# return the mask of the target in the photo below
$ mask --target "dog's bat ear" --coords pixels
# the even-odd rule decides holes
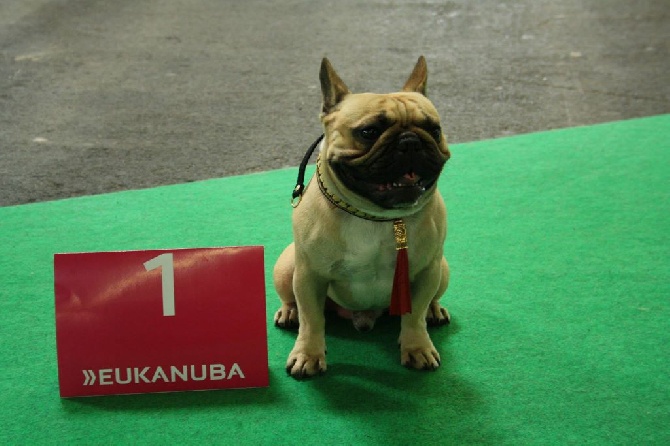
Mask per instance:
[[[320,72],[320,80],[323,100],[322,107],[322,113],[327,114],[350,93],[349,89],[337,74],[328,59],[324,57],[322,61]]]
[[[419,57],[419,58],[410,76],[403,87],[403,91],[410,92],[416,92],[420,93],[426,97],[427,79],[427,66],[426,61],[423,55]]]

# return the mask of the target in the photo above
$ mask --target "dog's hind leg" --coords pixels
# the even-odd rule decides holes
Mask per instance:
[[[439,300],[446,291],[448,287],[450,273],[448,264],[445,258],[443,256],[441,267],[441,278],[438,290],[435,296],[428,306],[426,317],[426,321],[429,326],[442,326],[450,323],[451,318],[448,310],[440,305]]]
[[[275,314],[274,318],[275,326],[282,328],[293,329],[299,327],[298,311],[293,286],[293,276],[295,269],[295,249],[292,242],[282,253],[278,259],[274,267],[273,276],[274,285],[281,302],[281,306]]]

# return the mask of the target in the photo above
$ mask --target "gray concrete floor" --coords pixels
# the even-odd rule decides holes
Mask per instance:
[[[452,143],[659,114],[670,112],[670,0],[390,1],[234,0],[3,0],[0,4],[0,206],[192,181],[297,165],[309,143],[320,133],[318,71],[321,57],[327,55],[352,90],[385,92],[399,89],[420,53],[425,55],[429,65],[429,93],[441,114]]]

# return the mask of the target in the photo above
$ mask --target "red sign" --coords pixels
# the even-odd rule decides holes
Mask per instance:
[[[60,254],[54,256],[56,321],[60,396],[66,397],[268,386],[268,366],[263,247],[245,247]]]

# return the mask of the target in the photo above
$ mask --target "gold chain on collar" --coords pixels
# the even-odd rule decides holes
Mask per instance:
[[[320,154],[317,158],[316,168],[317,178],[317,182],[322,193],[333,205],[350,214],[363,219],[373,221],[381,221],[379,222],[398,220],[395,218],[387,218],[374,216],[356,208],[338,197],[327,189],[323,181],[320,165],[321,163]]]

